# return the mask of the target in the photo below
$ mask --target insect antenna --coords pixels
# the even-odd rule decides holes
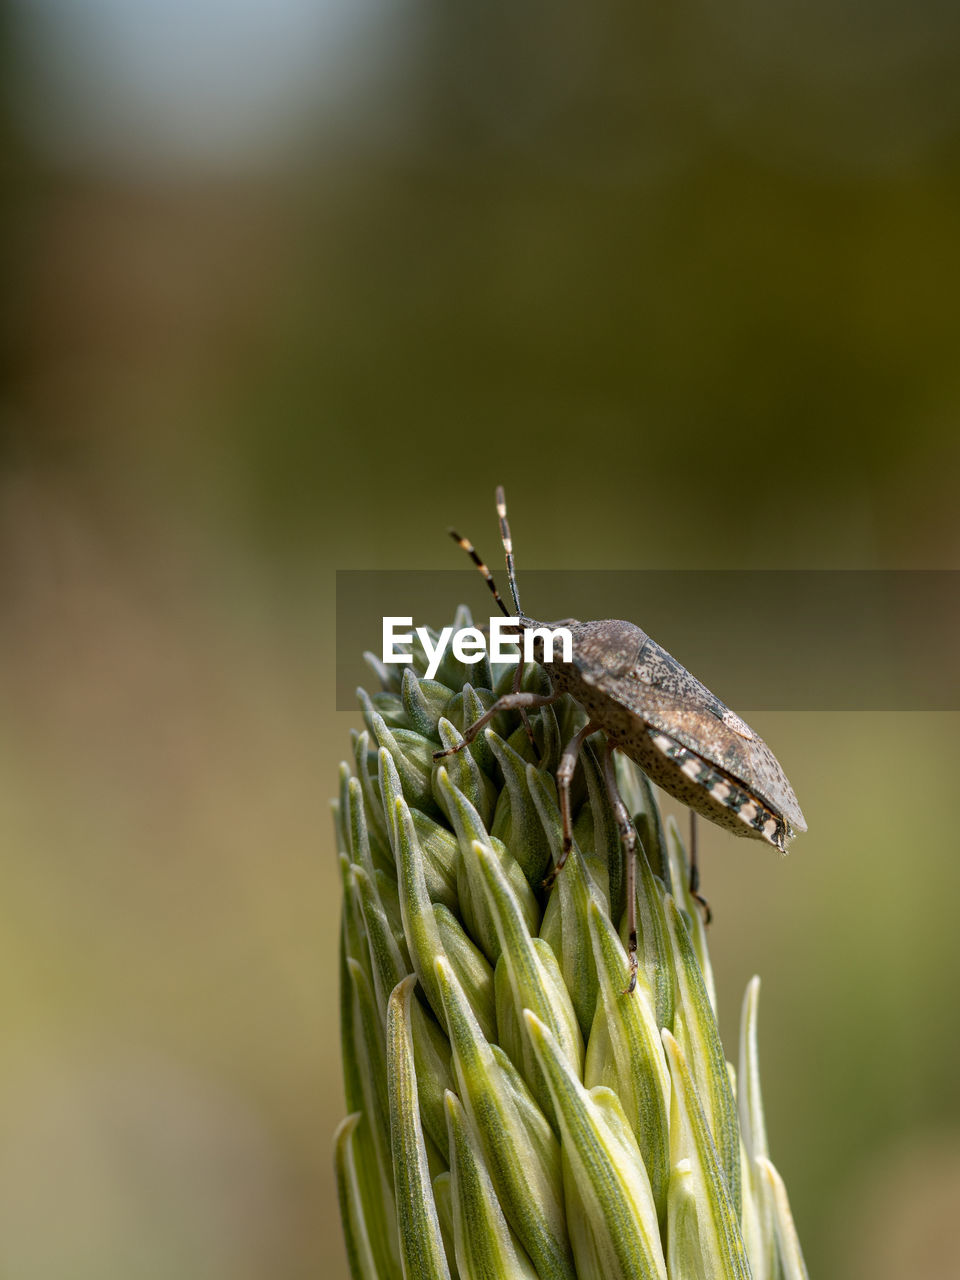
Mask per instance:
[[[506,516],[506,505],[502,486],[497,486],[496,501],[502,540],[507,560],[507,568],[510,588],[517,616],[524,619],[520,609],[517,590],[510,532]],[[512,616],[499,593],[490,570],[468,539],[462,537],[452,528],[447,532],[468,554],[484,578],[504,617]],[[518,708],[523,725],[537,761],[541,761],[541,756],[526,709],[522,705]],[[519,653],[513,681],[512,691],[514,698],[518,695],[524,669]]]
[[[507,617],[511,616],[497,588],[489,568],[479,555],[471,542],[457,533],[454,529],[450,528],[447,532],[470,557],[479,571],[483,576],[501,611]]]
[[[506,558],[506,563],[510,590],[517,616],[524,617],[519,601],[511,536],[508,522],[504,489],[499,484],[496,489],[496,504],[500,527],[501,538]]]

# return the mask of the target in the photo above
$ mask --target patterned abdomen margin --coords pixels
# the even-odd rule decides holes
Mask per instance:
[[[786,822],[758,798],[746,790],[730,775],[655,727],[647,726],[647,731],[654,745],[660,753],[677,766],[692,781],[706,790],[714,800],[733,813],[738,819],[779,850],[785,853],[788,833]]]

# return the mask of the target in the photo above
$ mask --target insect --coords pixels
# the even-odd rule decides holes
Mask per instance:
[[[527,713],[569,694],[587,714],[588,719],[563,750],[556,773],[563,837],[561,856],[543,884],[550,885],[561,870],[573,844],[570,788],[581,747],[589,736],[601,730],[606,740],[602,771],[627,861],[629,992],[635,988],[637,968],[636,893],[636,831],[616,783],[613,752],[619,750],[638,765],[654,783],[694,811],[739,836],[762,839],[784,853],[788,840],[807,827],[795,795],[773,752],[753,730],[638,626],[625,620],[567,621],[572,637],[571,661],[543,661],[543,639],[533,636],[533,656],[547,671],[553,688],[548,695],[521,691],[522,664],[518,662],[512,689],[465,729],[460,744],[433,754],[437,761],[464,748],[501,711],[518,710],[532,739]],[[519,601],[512,544],[503,487],[496,488],[496,504],[514,614],[510,614],[487,567],[469,541],[450,529],[450,534],[473,559],[505,617],[516,616],[521,630],[548,626],[523,614]],[[696,866],[695,857],[691,863],[691,890],[699,902]]]

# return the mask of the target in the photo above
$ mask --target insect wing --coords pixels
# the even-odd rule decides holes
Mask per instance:
[[[738,780],[774,811],[782,815],[797,833],[807,830],[800,806],[779,762],[759,735],[658,644],[648,638],[639,653],[637,664],[624,675],[582,673],[584,679],[612,697],[646,723]]]

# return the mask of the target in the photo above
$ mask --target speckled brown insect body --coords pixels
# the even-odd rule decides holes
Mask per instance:
[[[793,791],[774,755],[757,734],[637,625],[621,620],[545,624],[527,617],[520,607],[503,489],[498,487],[496,501],[517,625],[524,630],[564,626],[572,633],[569,660],[545,659],[543,638],[533,634],[533,655],[549,674],[553,690],[548,695],[520,691],[522,665],[518,664],[512,691],[498,699],[479,720],[466,727],[459,745],[433,754],[436,761],[465,747],[499,711],[518,710],[533,743],[528,713],[569,693],[589,717],[563,751],[556,773],[563,832],[562,854],[545,884],[551,884],[573,845],[570,785],[582,745],[592,733],[602,732],[606,740],[603,765],[606,786],[627,857],[627,912],[630,991],[636,984],[635,828],[617,787],[612,751],[621,750],[662,789],[714,823],[738,835],[760,839],[785,852],[788,839],[807,828]],[[468,540],[451,530],[451,535],[466,550],[483,575],[502,612],[511,618],[487,567]],[[691,866],[691,890],[705,908],[697,890],[696,860]]]
[[[700,814],[737,835],[763,839],[784,852],[787,840],[807,827],[793,791],[778,761],[760,737],[638,626],[623,620],[567,623],[572,635],[572,661],[544,664],[556,692],[569,694],[603,730],[611,744],[637,763],[658,786]]]

